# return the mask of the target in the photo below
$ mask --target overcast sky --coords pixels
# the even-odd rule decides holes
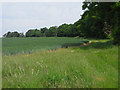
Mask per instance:
[[[38,2],[34,3],[32,2],[14,3],[7,3],[7,2],[2,4],[2,34],[7,33],[5,32],[12,31],[25,32],[30,29],[35,29],[35,28],[39,29],[44,27],[57,26],[62,25],[60,24],[66,23],[68,24],[73,23],[79,19],[80,19],[80,15],[83,13],[82,8],[82,2]]]

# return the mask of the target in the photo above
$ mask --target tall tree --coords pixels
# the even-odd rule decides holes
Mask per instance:
[[[53,26],[49,28],[45,33],[47,37],[53,37],[57,36],[57,27],[55,26]]]
[[[119,13],[120,7],[120,2],[108,2],[110,3],[106,2],[84,2],[83,6],[82,7],[84,11],[85,9],[85,12],[83,14],[81,19],[75,23],[77,27],[77,29],[78,29],[82,32],[84,36],[88,37],[101,38],[106,38],[109,36],[107,35],[112,35],[114,39],[115,42],[115,39],[116,41],[115,36],[119,34],[115,33],[120,30],[119,29],[118,27],[119,27],[118,25],[120,24],[117,24],[120,20],[118,15],[120,15]],[[118,30],[115,30],[116,29]]]
[[[46,37],[45,32],[49,29],[45,27],[40,29],[41,31],[42,36],[45,37],[45,35]]]

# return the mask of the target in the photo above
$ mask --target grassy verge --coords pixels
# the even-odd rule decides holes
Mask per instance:
[[[80,47],[71,47],[66,49],[64,48],[56,50],[44,51],[39,52],[35,52],[31,54],[20,54],[9,56],[3,56],[3,73],[2,71],[3,77],[3,88],[30,88],[59,88],[57,87],[64,88],[72,88],[70,87],[79,88],[117,88],[118,86],[118,48],[117,46],[113,46],[110,41],[106,40],[102,40],[98,43],[95,39],[92,43],[86,46]]]

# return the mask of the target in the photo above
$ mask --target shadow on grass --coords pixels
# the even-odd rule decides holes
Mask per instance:
[[[62,45],[61,44],[61,48],[65,48],[72,47],[77,47],[85,43],[88,43],[90,41],[83,41],[79,43],[66,43]]]
[[[105,42],[93,42],[85,46],[79,47],[82,49],[88,49],[92,48],[101,49],[112,48],[114,46],[112,41],[107,41]]]

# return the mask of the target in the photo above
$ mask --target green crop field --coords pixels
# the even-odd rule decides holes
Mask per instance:
[[[6,38],[2,39],[3,43],[2,68],[2,87],[5,88],[117,88],[118,86],[118,46],[112,45],[111,41],[109,40],[91,40],[92,42],[91,44],[84,46],[79,46],[82,44],[89,41],[89,40],[77,38],[73,38],[61,37],[57,38],[55,37],[47,38],[43,37],[45,38]],[[69,48],[66,48],[66,44],[67,46]]]
[[[84,43],[84,42],[88,42],[88,40],[82,39],[73,38],[61,37],[63,38],[57,37],[48,37],[50,38],[44,37],[39,37],[41,38],[37,37],[31,37],[29,38],[3,38],[2,40],[2,44],[3,48],[2,48],[4,56],[5,55],[11,55],[19,53],[24,53],[22,54],[27,53],[29,53],[42,50],[54,50],[58,48],[60,48],[65,45],[70,44],[75,44],[80,45]]]

